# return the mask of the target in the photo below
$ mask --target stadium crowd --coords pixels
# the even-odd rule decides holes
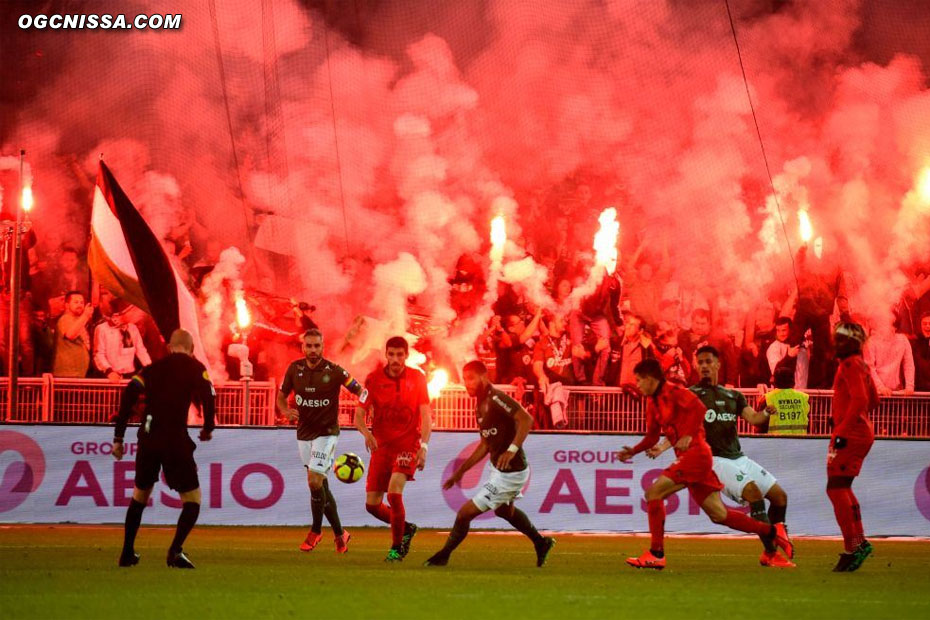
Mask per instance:
[[[534,387],[545,404],[559,401],[559,386],[611,386],[634,391],[633,367],[642,359],[657,358],[670,379],[683,384],[697,383],[694,352],[708,343],[721,352],[721,384],[737,387],[771,386],[780,366],[792,369],[796,389],[830,389],[835,366],[829,335],[832,325],[842,319],[857,319],[871,329],[865,356],[880,394],[930,391],[930,269],[913,269],[905,294],[893,306],[894,325],[869,324],[864,309],[851,308],[847,296],[847,276],[837,261],[817,260],[805,245],[797,254],[798,279],[788,286],[763,293],[753,306],[738,309],[720,304],[714,291],[681,277],[663,240],[641,239],[634,251],[625,254],[615,274],[607,275],[592,294],[577,301],[571,294],[591,270],[580,250],[588,246],[591,232],[574,223],[590,219],[592,192],[586,184],[576,184],[566,191],[533,194],[521,202],[521,220],[554,222],[554,227],[527,228],[519,242],[549,274],[548,288],[556,308],[542,309],[529,300],[524,286],[499,282],[491,320],[475,344],[475,355],[488,366],[493,382]],[[21,269],[20,372],[24,377],[49,373],[62,377],[105,377],[117,381],[165,355],[165,345],[152,319],[140,309],[108,294],[91,280],[84,253],[69,245],[48,256],[39,256],[35,233],[31,229],[23,238],[27,259]],[[257,380],[277,377],[287,360],[298,353],[299,334],[316,325],[313,306],[246,287],[246,295],[258,316],[250,337]],[[163,244],[176,269],[196,294],[219,259],[222,247],[215,239],[192,243],[191,225],[177,227]],[[451,306],[461,320],[480,309],[488,284],[480,255],[462,255],[449,279]],[[10,316],[10,235],[4,239],[3,290],[0,300],[0,322],[6,326]],[[0,330],[0,367],[7,373],[8,329]],[[238,378],[238,360],[228,359],[229,378]],[[223,348],[238,336],[227,333]]]

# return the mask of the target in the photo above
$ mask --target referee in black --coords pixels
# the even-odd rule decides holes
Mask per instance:
[[[179,328],[173,332],[168,345],[170,355],[144,368],[132,378],[124,391],[116,421],[113,454],[120,461],[125,453],[123,440],[128,421],[140,397],[144,397],[144,420],[138,432],[138,448],[136,456],[135,488],[125,519],[124,545],[119,561],[119,567],[135,566],[141,557],[134,551],[134,541],[141,522],[142,513],[162,469],[168,486],[178,492],[183,502],[175,536],[167,555],[167,566],[193,569],[194,565],[182,550],[183,543],[195,524],[200,512],[201,492],[193,453],[196,447],[187,432],[188,411],[192,402],[199,404],[205,422],[199,435],[200,441],[209,441],[214,428],[215,393],[205,366],[193,357],[193,336],[188,332]]]

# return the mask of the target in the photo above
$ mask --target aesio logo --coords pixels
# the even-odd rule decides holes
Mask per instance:
[[[9,451],[18,453],[22,460],[16,460],[7,467],[3,473],[0,482],[0,513],[12,510],[24,502],[28,496],[40,486],[44,478],[46,464],[43,452],[37,443],[27,435],[13,431],[0,431],[0,456]]]

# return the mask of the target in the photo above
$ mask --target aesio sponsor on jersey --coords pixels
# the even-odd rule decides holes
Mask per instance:
[[[313,407],[319,408],[320,407],[325,407],[330,405],[330,399],[317,399],[305,398],[298,394],[294,396],[298,406]]]
[[[712,409],[708,409],[705,414],[705,421],[708,423],[712,423],[716,421],[727,422],[737,421],[737,417],[735,414],[723,412],[719,413]]]

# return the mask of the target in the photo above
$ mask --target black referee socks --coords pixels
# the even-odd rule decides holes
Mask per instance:
[[[142,514],[147,504],[138,502],[133,498],[130,502],[126,515],[125,522],[124,535],[123,556],[128,556],[134,552],[134,542],[141,523]]]
[[[174,539],[169,550],[169,555],[180,552],[184,542],[196,523],[200,510],[200,504],[193,502],[184,502],[180,514]]]

